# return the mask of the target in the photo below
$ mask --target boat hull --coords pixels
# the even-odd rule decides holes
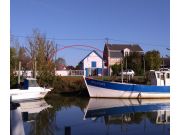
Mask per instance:
[[[90,97],[94,97],[111,98],[169,98],[170,96],[170,86],[154,86],[130,84],[120,83],[114,83],[103,81],[96,80],[87,78],[85,78],[85,82],[89,93]]]
[[[20,90],[16,89],[18,90],[10,90],[11,101],[16,102],[25,101],[37,99],[41,99],[45,97],[46,95],[50,90],[46,89],[48,90],[42,90],[44,89],[40,90]]]

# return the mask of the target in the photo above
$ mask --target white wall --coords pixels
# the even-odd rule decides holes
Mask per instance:
[[[70,76],[70,72],[70,70],[57,70],[55,74],[57,75],[55,76]],[[24,75],[23,74],[28,77],[32,77],[33,75],[32,76],[32,71],[28,71],[24,72],[25,71],[20,71],[20,76]],[[79,70],[75,70],[71,71],[72,72],[75,74],[72,74],[72,75],[76,76],[80,75],[80,76],[84,73],[80,74],[77,74],[81,71]],[[15,71],[16,75],[17,77],[18,75],[18,71]],[[76,75],[74,72],[75,71],[76,71]],[[37,74],[35,75],[38,75],[38,71]]]
[[[23,74],[28,77],[32,77],[32,71],[28,70],[30,71],[27,71],[23,72],[25,71],[20,71],[20,75],[21,77],[22,75]],[[15,71],[15,72],[18,77],[18,73],[19,71]]]
[[[92,52],[89,56],[84,59],[83,64],[84,72],[84,76],[86,76],[86,70],[84,69],[88,68],[92,68],[92,63],[93,61],[96,62],[96,67],[94,68],[102,68],[102,60],[96,53]],[[100,74],[99,75],[100,77]]]
[[[68,76],[70,71],[68,70],[57,70],[55,74],[57,75],[55,76]]]
[[[91,63],[92,61],[96,61],[96,68],[102,68],[102,59],[97,55],[95,54],[97,53],[92,52],[88,57],[84,59],[83,63],[84,65],[84,69],[87,68],[92,68]]]

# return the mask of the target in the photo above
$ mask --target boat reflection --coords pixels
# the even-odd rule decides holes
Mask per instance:
[[[149,119],[150,122],[154,124],[170,124],[170,104],[169,99],[140,99],[142,100],[134,99],[105,99],[103,98],[99,99],[95,98],[91,98],[85,110],[85,114],[84,119],[91,118],[92,120],[96,120],[101,117],[103,117],[105,122],[105,124],[121,124],[125,123],[129,124],[134,123],[139,123],[145,119],[145,118]]]
[[[34,100],[30,101],[20,102],[20,106],[22,114],[23,120],[24,122],[28,121],[32,121],[35,120],[37,115],[42,111],[46,109],[51,107],[51,105],[48,105],[46,101],[43,99],[39,100]]]
[[[11,134],[14,135],[22,135],[27,134],[24,132],[29,130],[27,128],[31,128],[31,125],[34,125],[36,119],[39,113],[48,108],[52,106],[48,105],[44,99],[40,99],[42,100],[35,100],[29,101],[19,102],[19,106],[16,108],[11,109]],[[25,127],[26,125],[26,130],[24,130]]]

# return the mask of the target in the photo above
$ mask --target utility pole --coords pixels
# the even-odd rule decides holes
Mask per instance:
[[[125,56],[126,60],[126,80],[128,83],[128,79],[127,70],[127,55]]]
[[[18,78],[18,85],[20,85],[20,78],[21,66],[21,61],[19,61],[19,65]]]
[[[107,57],[107,63],[108,75],[110,76],[111,75],[110,72],[110,65],[109,67],[110,63],[109,60],[110,52],[109,51],[111,50],[107,50],[107,56],[104,57]],[[105,44],[109,44],[109,39],[107,38],[105,38]]]
[[[123,84],[123,59],[121,62],[121,81]]]
[[[34,70],[35,68],[34,75],[35,80],[36,79],[37,67],[37,63],[36,58],[35,56],[35,61]]]
[[[104,43],[109,44],[109,38],[105,38],[106,42]]]
[[[143,54],[143,61],[144,73],[144,80],[145,78],[145,54]]]

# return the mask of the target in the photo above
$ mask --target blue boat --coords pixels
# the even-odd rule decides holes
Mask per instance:
[[[156,71],[152,70],[151,72],[150,70],[149,76],[151,85],[134,84],[126,83],[110,82],[98,80],[92,78],[86,77],[85,79],[85,83],[87,87],[90,97],[94,97],[113,98],[170,98],[170,71]]]
[[[96,118],[104,116],[119,116],[132,113],[147,112],[156,112],[162,115],[165,113],[167,116],[166,121],[169,122],[170,120],[170,100],[168,99],[128,99],[114,99],[96,98],[91,98],[85,110],[85,119],[88,118]]]

